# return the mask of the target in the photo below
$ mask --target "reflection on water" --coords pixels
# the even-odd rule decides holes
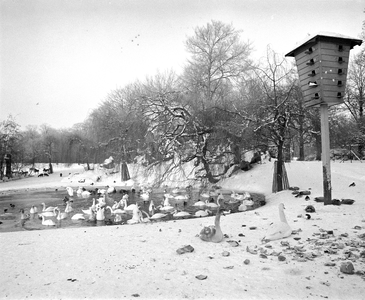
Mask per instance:
[[[122,225],[132,218],[132,213],[128,214],[112,215],[109,209],[105,209],[105,221],[89,222],[89,215],[84,214],[82,210],[87,210],[99,196],[93,194],[88,197],[84,198],[75,194],[70,198],[73,211],[69,213],[67,219],[59,220],[54,216],[45,219],[51,219],[57,224],[54,226],[46,226],[42,225],[42,221],[37,214],[31,214],[29,219],[21,227],[21,216],[20,209],[24,209],[26,214],[29,214],[30,210],[33,205],[37,207],[38,213],[42,212],[43,202],[48,206],[58,207],[64,213],[66,205],[63,199],[68,195],[65,188],[60,188],[57,190],[39,190],[15,192],[8,195],[4,195],[0,196],[0,232],[5,232],[25,230],[37,230],[94,226]],[[199,200],[204,202],[209,201],[217,201],[217,195],[208,197],[200,190],[181,190],[177,193],[173,193],[172,189],[165,190],[156,188],[147,200],[144,196],[137,192],[127,191],[129,196],[128,205],[138,203],[140,210],[144,211],[148,213],[150,201],[153,200],[156,207],[156,212],[159,212],[158,206],[163,205],[164,194],[168,193],[174,197],[169,199],[169,203],[178,211],[188,212],[192,215],[184,218],[197,218],[193,215],[198,211],[208,209],[210,210],[209,215],[214,215],[217,209],[213,207],[198,207],[193,205]],[[245,213],[238,210],[242,202],[235,200],[231,197],[231,191],[219,190],[224,196],[224,200],[221,206],[228,213]],[[247,210],[251,210],[256,208],[265,204],[265,199],[263,195],[252,193],[253,206],[247,206]],[[120,189],[117,189],[118,192],[106,195],[106,205],[112,207],[115,201],[120,201],[123,195]],[[167,216],[160,220],[167,221],[175,218],[172,212],[168,212],[161,211]],[[85,220],[72,220],[71,217],[75,214],[83,213]],[[155,222],[159,220],[151,220]]]

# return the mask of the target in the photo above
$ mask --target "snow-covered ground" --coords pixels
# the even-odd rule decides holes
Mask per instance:
[[[301,191],[310,191],[309,199],[294,196],[291,191],[283,191],[275,194],[271,193],[273,170],[273,162],[267,162],[248,172],[239,172],[218,184],[227,190],[259,192],[266,195],[267,204],[255,210],[221,217],[221,227],[226,236],[221,243],[211,243],[200,240],[198,234],[204,225],[213,225],[214,217],[133,225],[0,233],[0,262],[2,274],[0,278],[0,298],[15,299],[121,299],[301,299],[364,299],[365,288],[365,163],[356,162],[332,163],[332,198],[356,200],[352,205],[324,205],[315,201],[315,197],[322,196],[322,162],[293,162],[286,164],[290,185],[299,187]],[[272,223],[279,220],[278,206],[284,202],[286,218],[294,234],[286,238],[265,243],[261,241]],[[30,179],[0,184],[0,189],[3,193],[16,183],[16,188],[33,186]],[[64,186],[66,182],[58,176],[51,176],[55,181],[43,182],[44,186]],[[190,253],[179,254],[175,251],[185,245],[191,245],[195,250]],[[342,273],[343,263],[351,263],[354,268],[353,274]],[[315,208],[314,214],[304,211],[309,204]],[[33,178],[37,187],[42,183]]]

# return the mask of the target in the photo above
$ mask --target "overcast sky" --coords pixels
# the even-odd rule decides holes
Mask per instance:
[[[55,128],[67,128],[76,123],[83,122],[91,110],[97,107],[110,91],[122,87],[139,79],[143,81],[147,76],[154,76],[158,71],[175,70],[178,74],[184,65],[187,55],[184,44],[188,36],[193,36],[195,27],[205,25],[212,20],[219,20],[233,25],[235,29],[242,30],[242,41],[251,41],[255,50],[253,57],[259,58],[265,55],[267,45],[270,44],[272,49],[283,55],[292,50],[295,44],[310,34],[322,31],[328,31],[358,38],[365,18],[365,0],[104,0],[0,0],[0,121],[5,120],[10,113],[23,128],[27,125],[40,125],[45,123]]]

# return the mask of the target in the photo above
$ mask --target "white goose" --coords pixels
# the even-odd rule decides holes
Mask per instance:
[[[47,226],[54,226],[56,225],[54,221],[50,219],[45,219],[45,216],[41,215],[42,217],[42,225]]]
[[[284,212],[285,207],[283,203],[279,203],[279,212],[280,222],[271,224],[265,236],[262,240],[262,241],[266,242],[281,239],[289,236],[292,234],[292,230],[288,223],[287,222]]]
[[[142,222],[140,212],[138,205],[135,205],[134,209],[133,210],[133,214],[132,219],[128,220],[127,221],[128,224],[134,224]]]

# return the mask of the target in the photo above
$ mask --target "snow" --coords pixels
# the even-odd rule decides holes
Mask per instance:
[[[10,299],[82,299],[134,299],[353,299],[362,299],[365,292],[365,171],[365,164],[359,162],[331,163],[332,185],[332,198],[356,200],[353,205],[327,205],[314,201],[315,197],[322,196],[322,162],[304,162],[294,161],[286,164],[290,185],[311,192],[309,200],[294,196],[290,190],[272,194],[273,162],[266,162],[247,172],[241,171],[218,183],[222,188],[237,191],[260,192],[266,195],[267,204],[255,210],[221,216],[221,226],[226,238],[219,244],[204,242],[197,237],[204,224],[214,224],[214,217],[133,225],[0,233],[1,248],[0,252],[2,273],[0,281],[0,297]],[[284,203],[286,217],[295,234],[287,238],[263,244],[261,240],[271,223],[279,220],[278,203]],[[5,193],[14,186],[19,189],[22,180],[0,184],[0,192]],[[346,262],[351,262],[356,270],[352,275],[341,272],[339,267]],[[179,254],[175,251],[185,245],[191,245],[195,250],[190,253]],[[43,183],[50,186],[64,185],[60,178],[55,176],[56,181]],[[306,213],[305,208],[309,205],[315,207],[316,213]],[[26,186],[30,187],[32,182],[23,180]],[[355,186],[348,186],[354,182]]]

